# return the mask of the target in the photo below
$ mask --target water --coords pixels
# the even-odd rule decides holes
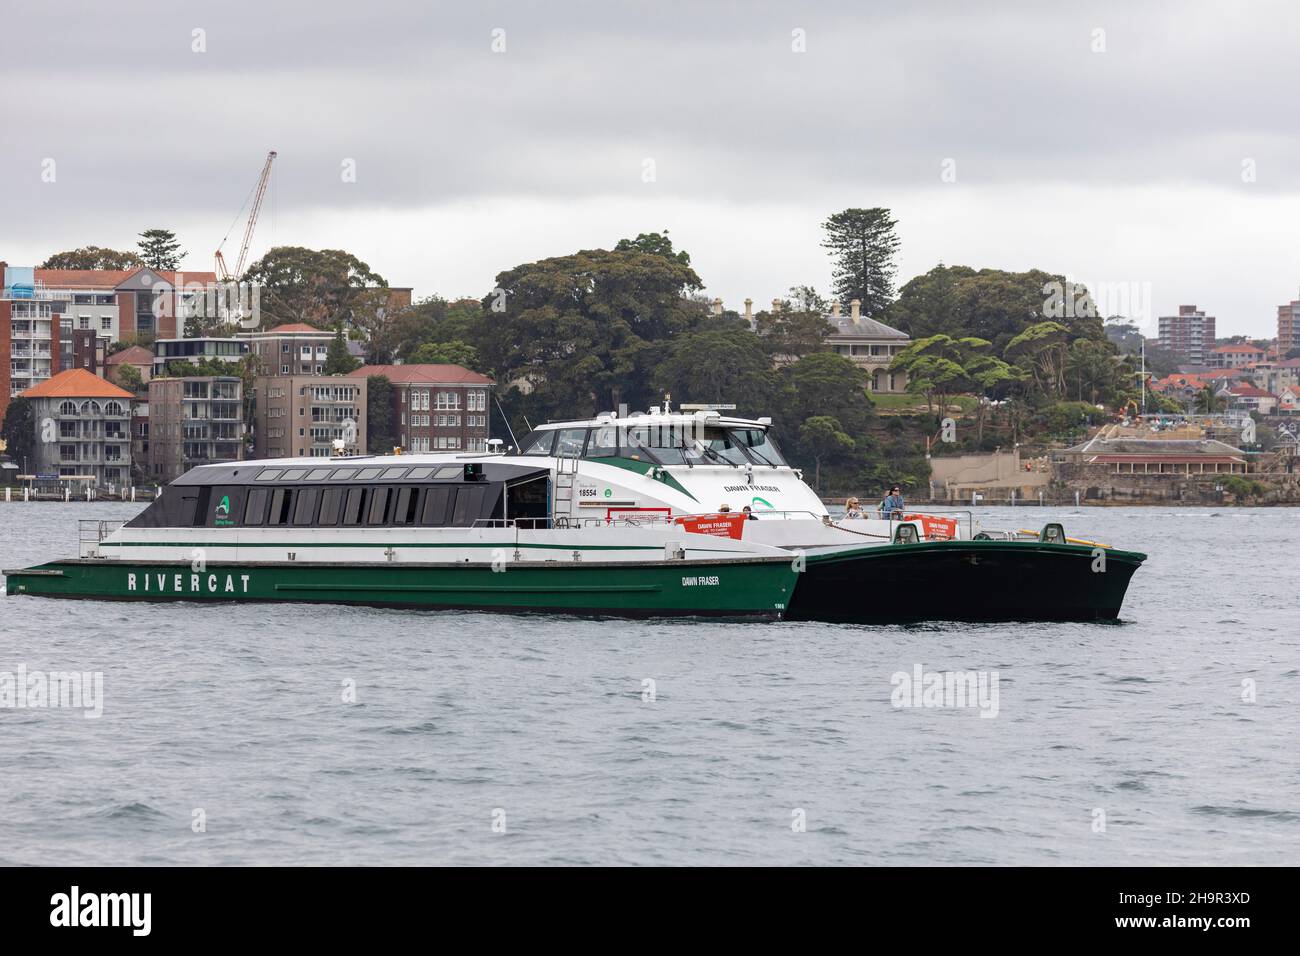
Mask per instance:
[[[0,709],[0,764],[6,771],[0,814],[0,864],[65,864],[1269,864],[1294,863],[1300,848],[1300,631],[1296,538],[1300,510],[1022,508],[981,511],[990,527],[1033,527],[1060,519],[1069,533],[1147,551],[1151,558],[1132,582],[1121,625],[859,627],[815,624],[636,623],[304,606],[153,605],[0,598],[0,669],[103,671],[106,701],[99,720],[68,710]],[[76,553],[76,518],[125,519],[137,505],[0,504],[0,567],[23,566]],[[919,663],[929,670],[997,670],[1000,712],[892,707],[890,675]],[[1257,701],[1243,702],[1243,679],[1255,681]],[[344,681],[355,681],[357,703],[343,703]],[[642,701],[645,679],[655,681],[656,700]],[[191,829],[200,808],[207,832]],[[807,832],[791,830],[802,809]]]

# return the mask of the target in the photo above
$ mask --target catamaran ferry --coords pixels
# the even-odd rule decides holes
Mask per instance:
[[[782,456],[770,433],[771,420],[722,417],[717,411],[671,412],[667,407],[624,417],[608,412],[591,420],[549,423],[526,435],[509,453],[369,456],[237,462],[199,466],[169,485],[157,501],[121,527],[94,522],[84,534],[81,557],[6,573],[9,594],[123,600],[259,600],[624,615],[717,615],[872,623],[914,620],[1092,620],[1117,618],[1129,580],[1146,555],[1067,538],[1058,524],[1033,537],[975,530],[969,513],[836,518]]]

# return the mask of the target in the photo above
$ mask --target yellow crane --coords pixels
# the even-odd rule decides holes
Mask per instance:
[[[220,281],[227,282],[239,279],[243,274],[254,229],[267,188],[273,162],[277,155],[277,151],[272,150],[268,154],[257,182],[239,211],[215,253],[216,271]],[[248,205],[251,197],[252,204],[247,221],[239,254],[233,274],[228,268],[222,252],[222,248],[243,211]]]

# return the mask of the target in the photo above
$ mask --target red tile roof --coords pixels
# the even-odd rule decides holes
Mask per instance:
[[[142,266],[127,270],[74,270],[34,269],[34,278],[49,290],[74,289],[114,289],[142,270]],[[171,285],[216,284],[216,275],[212,272],[198,272],[154,270]]]
[[[133,397],[131,393],[103,379],[84,369],[79,368],[62,372],[45,381],[22,392],[19,397],[30,398],[53,397],[84,398],[114,398],[129,399]]]
[[[335,334],[329,330],[323,330],[304,323],[286,323],[270,329],[270,333],[285,333],[304,332],[322,334]]]
[[[493,379],[457,365],[445,364],[410,364],[408,365],[365,365],[348,374],[352,377],[366,377],[380,374],[395,383],[439,385],[494,385]]]
[[[1227,387],[1228,393],[1238,397],[1265,398],[1272,398],[1276,396],[1251,384],[1245,383],[1241,383]]]

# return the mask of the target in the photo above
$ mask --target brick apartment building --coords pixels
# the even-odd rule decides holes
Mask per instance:
[[[235,376],[188,376],[184,377],[154,377],[148,385],[148,426],[147,462],[150,476],[161,482],[170,482],[195,466],[219,462],[243,460],[244,456],[244,410],[241,379]]]
[[[410,452],[449,451],[485,451],[489,432],[489,393],[494,384],[492,379],[457,365],[431,364],[367,365],[352,372],[349,377],[363,379],[377,375],[387,378],[393,386],[392,409],[394,428],[401,446]]]
[[[1214,345],[1216,319],[1197,309],[1195,305],[1180,305],[1176,316],[1161,316],[1158,320],[1158,342],[1160,347],[1184,356],[1189,364],[1203,366],[1207,364]]]
[[[106,345],[123,337],[144,334],[156,337],[175,337],[183,331],[184,316],[216,281],[215,274],[158,271],[144,267],[128,270],[52,270],[0,264],[0,417],[14,395],[73,367],[98,372],[103,369]]]
[[[367,382],[345,376],[277,375],[256,377],[254,388],[254,402],[257,410],[254,436],[255,458],[329,457],[335,453],[333,441],[343,440],[345,454],[365,453],[366,449]]]
[[[323,374],[329,347],[335,337],[335,332],[315,328],[304,323],[287,323],[265,331],[239,333],[238,338],[248,345],[250,354],[257,356],[259,373],[266,376],[307,376]]]

